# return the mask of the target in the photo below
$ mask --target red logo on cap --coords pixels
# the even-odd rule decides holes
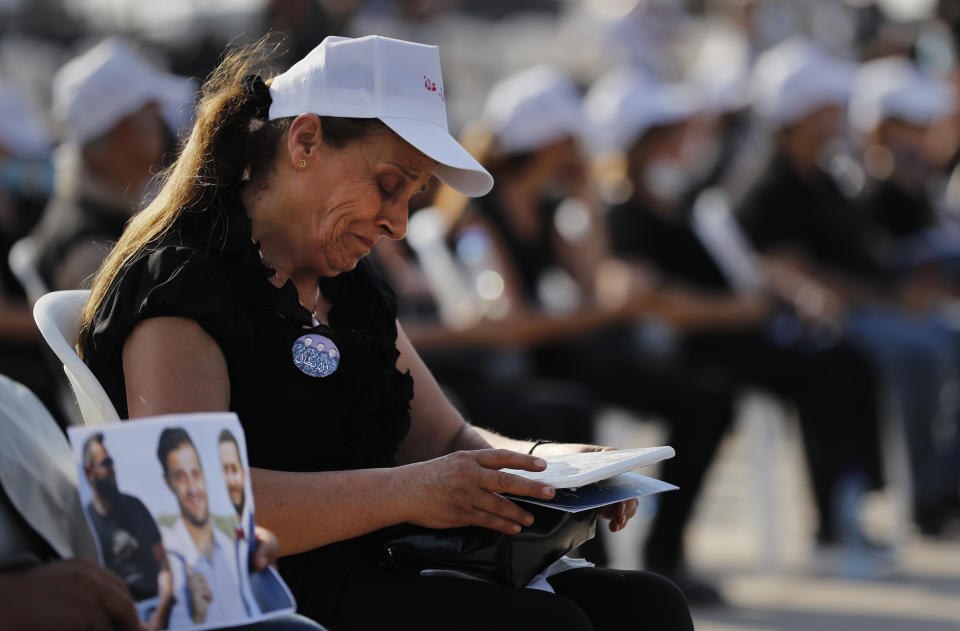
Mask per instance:
[[[425,75],[423,77],[424,81],[424,85],[425,89],[429,92],[437,92],[443,103],[445,100],[442,85],[438,90],[437,84]]]

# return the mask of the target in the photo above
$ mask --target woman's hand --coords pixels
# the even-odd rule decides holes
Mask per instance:
[[[609,520],[608,529],[613,533],[623,529],[636,512],[639,504],[638,499],[634,498],[603,507],[597,513],[598,517]],[[612,451],[616,449],[609,446],[601,446],[585,444],[563,443],[544,443],[536,448],[536,453],[544,456],[607,451]]]
[[[555,495],[555,490],[549,485],[500,471],[503,467],[541,472],[547,464],[540,458],[503,449],[484,449],[475,451],[460,451],[428,461],[407,466],[408,475],[399,481],[403,490],[408,494],[410,511],[406,521],[431,528],[448,528],[474,525],[486,527],[508,534],[514,534],[533,523],[533,516],[515,503],[496,494],[503,493],[548,499]]]
[[[255,545],[252,563],[253,569],[257,571],[263,570],[270,566],[275,564],[278,554],[278,542],[277,538],[271,531],[256,525],[254,534],[255,538]]]
[[[603,507],[597,513],[598,517],[609,520],[608,529],[612,532],[616,532],[624,528],[629,520],[635,515],[639,503],[637,498],[630,499]]]

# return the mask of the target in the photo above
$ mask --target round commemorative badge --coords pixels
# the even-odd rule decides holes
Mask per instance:
[[[293,362],[300,371],[312,377],[326,377],[332,374],[337,370],[340,360],[340,353],[334,342],[327,337],[319,334],[311,333],[299,337],[295,342],[292,348]]]

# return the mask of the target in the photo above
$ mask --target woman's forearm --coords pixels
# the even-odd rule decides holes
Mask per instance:
[[[459,450],[494,448],[507,449],[521,453],[527,453],[534,443],[530,441],[509,438],[486,429],[468,424],[460,435],[454,449]]]
[[[465,526],[482,526],[510,534],[531,523],[532,517],[516,504],[496,494],[505,493],[550,499],[554,492],[547,484],[499,472],[503,468],[521,468],[533,471],[542,470],[546,463],[533,457],[504,450],[483,449],[478,451],[462,451],[431,460],[393,468],[311,473],[298,473],[253,469],[251,478],[258,501],[258,515],[262,524],[274,532],[279,540],[279,555],[289,555],[365,534],[397,523],[408,522],[433,528],[449,528]]]
[[[463,439],[457,443],[457,449],[478,449],[490,447],[509,450],[521,453],[530,454],[541,457],[602,450],[606,447],[580,443],[563,443],[551,441],[536,440],[522,440],[506,437],[489,430],[467,424],[466,430],[462,433]]]
[[[408,520],[409,502],[404,501],[404,480],[408,473],[408,467],[324,472],[288,472],[251,468],[251,479],[256,500],[257,523],[271,530],[279,539],[279,556],[298,553],[338,541],[358,536]]]

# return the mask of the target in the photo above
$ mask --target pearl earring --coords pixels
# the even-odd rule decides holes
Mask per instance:
[[[307,163],[308,162],[304,159],[300,159],[297,164],[298,168],[302,169],[306,167]]]

